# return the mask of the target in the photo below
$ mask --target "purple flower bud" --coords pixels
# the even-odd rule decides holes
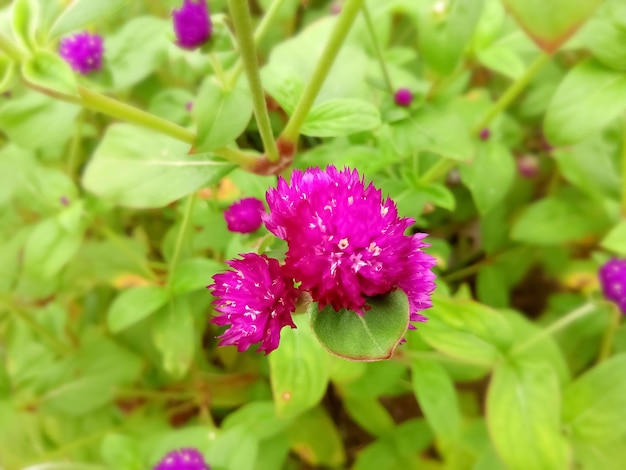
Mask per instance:
[[[489,129],[488,128],[484,128],[480,131],[479,136],[479,138],[484,141],[488,140],[490,137],[491,133]]]
[[[66,196],[62,196],[60,199],[60,203],[64,206],[68,206],[69,204],[69,200]]]
[[[191,112],[193,108],[193,104],[195,104],[191,101],[190,101],[185,104],[185,109],[190,112]]]
[[[342,8],[342,1],[338,0],[335,0],[331,3],[330,8],[330,13],[333,15],[337,15],[341,12]]]
[[[178,9],[174,9],[172,12],[174,30],[177,40],[176,44],[183,49],[193,50],[200,47],[210,39],[212,31],[212,25],[206,0],[184,0],[183,5]]]
[[[394,96],[394,100],[397,105],[404,107],[409,107],[413,99],[413,93],[409,89],[405,88],[400,88],[395,92]]]
[[[614,259],[610,260],[601,267],[599,271],[599,277],[601,286],[605,297],[617,304],[623,314],[626,314],[626,259]]]
[[[245,233],[251,233],[257,230],[262,224],[262,215],[265,210],[263,202],[255,198],[244,198],[234,203],[225,211],[224,216],[227,223],[228,230],[232,232]]]
[[[191,448],[175,450],[168,453],[157,465],[153,470],[210,470],[210,466],[206,464],[202,455],[198,450]]]
[[[82,74],[86,74],[100,69],[102,65],[102,60],[104,52],[103,41],[102,37],[96,34],[91,35],[87,32],[82,32],[69,37],[63,38],[60,43],[59,53],[62,58],[71,66],[73,70]]]

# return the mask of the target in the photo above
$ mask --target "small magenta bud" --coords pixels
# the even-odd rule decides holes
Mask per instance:
[[[265,210],[263,202],[255,198],[244,198],[234,203],[225,211],[224,216],[227,223],[228,230],[232,232],[243,233],[251,233],[257,230],[262,224],[262,215]]]
[[[537,157],[533,155],[524,155],[519,157],[517,161],[517,165],[519,173],[522,177],[529,179],[536,177],[539,172],[539,161]]]
[[[68,206],[69,204],[69,200],[66,196],[62,196],[60,199],[60,203],[64,206]]]
[[[401,88],[396,91],[394,95],[394,99],[395,103],[399,106],[406,107],[410,106],[413,99],[413,93],[409,89],[405,88]]]
[[[202,46],[210,39],[212,31],[212,25],[206,0],[185,0],[180,9],[173,9],[172,14],[174,31],[177,39],[176,44],[183,49],[193,50]]]
[[[190,112],[191,112],[193,108],[193,104],[195,104],[191,101],[190,101],[185,104],[185,109]]]
[[[62,39],[60,43],[59,54],[71,67],[75,71],[84,75],[101,69],[102,64],[102,60],[104,52],[103,40],[101,36],[97,35],[91,35],[85,31]]]
[[[342,8],[342,1],[338,0],[335,0],[331,3],[330,8],[330,13],[333,15],[337,15],[341,12]]]
[[[490,138],[491,134],[490,130],[488,128],[484,128],[480,131],[479,136],[479,138],[484,141],[488,140]]]
[[[202,455],[198,450],[191,448],[175,450],[168,453],[157,465],[153,470],[210,470],[210,466],[206,464]]]

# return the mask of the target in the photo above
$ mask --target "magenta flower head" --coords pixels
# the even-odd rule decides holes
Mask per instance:
[[[480,131],[479,136],[479,138],[484,141],[488,140],[490,138],[491,134],[490,130],[488,128],[484,128]]]
[[[264,203],[260,200],[252,197],[242,199],[234,203],[225,211],[224,216],[227,223],[228,230],[232,232],[245,233],[251,233],[257,230],[262,224],[262,215],[265,210]]]
[[[261,343],[257,351],[268,353],[277,348],[280,338],[280,330],[285,326],[296,327],[292,320],[291,315],[295,310],[296,301],[299,294],[293,283],[293,279],[286,275],[284,268],[274,259],[266,256],[251,253],[242,255],[241,259],[230,260],[226,263],[234,270],[212,276],[215,283],[208,287],[216,298],[214,302],[216,311],[221,313],[211,321],[217,325],[230,327],[221,337],[220,345],[236,345],[239,351],[245,351],[253,344]]]
[[[60,43],[59,53],[62,58],[71,66],[73,70],[82,74],[87,74],[101,69],[104,51],[103,40],[101,36],[97,35],[91,35],[87,32],[82,32],[62,39]]]
[[[202,46],[210,39],[212,31],[212,25],[206,0],[184,0],[183,5],[178,9],[174,9],[172,12],[174,32],[177,40],[176,44],[183,49],[193,50]]]
[[[210,470],[210,466],[206,464],[202,455],[198,450],[191,448],[175,450],[168,453],[157,465],[153,470]]]
[[[406,107],[410,106],[413,100],[413,93],[409,89],[405,88],[401,88],[396,91],[394,95],[394,99],[395,103],[399,106]]]
[[[599,273],[599,277],[602,289],[605,297],[617,304],[623,314],[626,314],[626,259],[611,259],[600,268]]]
[[[425,234],[404,235],[405,230],[415,222],[411,219],[399,217],[395,205],[390,198],[383,199],[381,192],[371,184],[366,185],[357,172],[346,169],[339,171],[334,165],[323,170],[316,168],[293,172],[290,184],[280,177],[276,189],[270,189],[266,196],[271,213],[262,215],[268,230],[289,244],[285,262],[286,271],[301,283],[300,289],[308,291],[321,309],[330,304],[336,311],[345,308],[362,314],[367,308],[367,297],[386,294],[397,288],[402,289],[409,298],[411,321],[425,321],[419,312],[431,306],[430,293],[435,289],[434,276],[431,269],[435,264],[435,259],[421,250],[427,246],[423,241]]]

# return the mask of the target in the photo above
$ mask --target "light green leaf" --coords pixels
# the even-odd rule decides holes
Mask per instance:
[[[556,145],[565,145],[574,143],[604,128],[620,115],[626,108],[626,75],[620,72],[608,68],[592,59],[580,63],[570,70],[565,78],[561,83],[548,108],[544,123],[544,130],[550,142]]]
[[[214,159],[211,154],[201,154],[187,155],[188,145],[161,134],[128,124],[115,124],[110,126],[96,149],[83,175],[83,186],[89,191],[106,200],[122,206],[137,208],[162,207],[197,190],[203,186],[212,184],[233,169],[233,165]]]
[[[105,1],[97,0],[74,0],[55,21],[49,33],[49,39],[53,39],[66,33],[79,29],[88,24],[100,20],[113,13],[119,10],[127,4],[129,0],[109,0]]]
[[[333,354],[347,359],[359,361],[372,361],[388,359],[403,338],[409,323],[409,312],[408,299],[402,290],[398,289],[389,294],[370,298],[366,302],[370,308],[361,315],[353,311],[343,309],[337,312],[329,305],[319,312],[317,303],[311,303],[308,309],[308,314],[313,332],[324,348]]]
[[[413,390],[416,396],[421,409],[425,416],[430,426],[434,430],[438,437],[444,441],[455,440],[459,435],[461,424],[461,418],[458,397],[452,379],[444,367],[437,362],[419,359],[414,359],[412,367]]]
[[[333,99],[313,106],[310,112],[308,113],[301,130],[302,134],[310,136],[321,137],[335,137],[375,129],[381,125],[380,114],[377,108],[370,103],[362,100],[352,99]]]
[[[28,57],[22,65],[22,75],[26,81],[38,87],[65,95],[78,96],[77,85],[76,78],[69,65],[57,55],[45,50],[38,50],[32,56]]]
[[[496,311],[484,305],[471,301],[446,298],[435,296],[433,300],[433,307],[427,311],[429,321],[419,328],[422,338],[433,348],[458,359],[479,365],[492,365],[510,347],[512,340],[512,334],[510,326],[504,317]]]
[[[503,362],[495,370],[489,388],[487,399],[487,422],[493,443],[503,462],[512,470],[551,470],[568,468],[568,449],[560,429],[560,391],[557,377],[551,366],[547,364]]]
[[[288,418],[296,416],[318,404],[324,395],[328,383],[329,357],[313,336],[306,315],[295,315],[294,320],[298,329],[284,328],[281,332],[281,338],[280,347],[269,355],[269,360],[272,391],[278,416],[282,418]]]
[[[140,451],[139,444],[136,439],[119,433],[110,433],[104,438],[101,445],[101,454],[103,459],[111,468],[115,468],[119,470],[141,470],[144,466],[142,457]]]
[[[35,39],[39,25],[41,13],[39,1],[35,0],[16,0],[13,2],[12,19],[13,32],[20,45],[28,49],[34,48],[36,44]]]
[[[222,423],[221,427],[225,430],[237,427],[241,427],[245,428],[253,435],[262,441],[273,437],[280,433],[291,424],[291,419],[280,418],[276,414],[276,408],[273,402],[269,401],[250,402],[229,414]]]
[[[243,426],[237,426],[220,432],[214,441],[206,454],[206,459],[215,470],[223,469],[234,470],[253,470],[255,463],[259,447],[259,443],[256,436],[251,433]]]
[[[581,42],[592,51],[593,55],[603,64],[616,70],[626,71],[626,30],[620,23],[620,18],[626,18],[626,6],[622,0],[609,0],[602,3],[597,13],[591,17],[587,25],[583,29],[580,34]]]
[[[203,289],[212,282],[211,277],[215,274],[225,269],[224,264],[215,260],[208,258],[194,258],[181,261],[176,267],[175,271],[170,275],[172,276],[171,283],[172,293],[181,294],[198,290]]]
[[[140,286],[123,291],[117,296],[111,305],[108,313],[107,320],[108,326],[112,333],[117,333],[129,327],[147,317],[165,304],[168,299],[168,293],[163,287],[157,286]]]
[[[323,407],[318,406],[297,417],[292,424],[287,432],[288,438],[294,451],[310,465],[316,467],[328,467],[335,468],[342,465],[345,461],[345,453],[341,436],[335,425]]]
[[[622,221],[609,232],[601,242],[601,246],[606,249],[615,253],[621,256],[626,256],[626,221]]]
[[[351,394],[343,398],[343,404],[347,412],[354,421],[363,429],[373,436],[382,436],[394,429],[395,423],[393,419],[385,407],[380,403],[376,397],[353,395]]]
[[[601,0],[577,0],[573,2],[569,0],[503,0],[508,10],[515,18],[521,27],[537,45],[549,53],[553,53],[574,34],[591,15],[599,4]]]
[[[158,311],[155,315],[152,333],[155,346],[161,353],[163,370],[175,378],[180,379],[186,374],[193,359],[195,352],[197,339],[194,327],[194,317],[189,300],[185,297],[177,297],[170,300],[169,304]]]
[[[13,81],[15,74],[15,63],[9,58],[3,55],[0,55],[0,94],[8,91]]]
[[[246,128],[252,116],[253,108],[250,93],[245,89],[241,87],[225,90],[215,82],[212,77],[208,77],[204,81],[198,93],[198,97],[194,105],[193,112],[197,117],[198,123],[197,138],[193,148],[197,151],[208,151],[228,145],[241,135]]]

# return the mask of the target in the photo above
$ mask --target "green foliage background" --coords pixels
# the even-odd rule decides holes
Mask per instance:
[[[207,285],[228,259],[245,252],[285,250],[264,232],[246,235],[228,233],[222,211],[240,196],[262,197],[277,178],[245,171],[264,149],[252,105],[255,94],[240,66],[226,1],[210,1],[215,36],[206,51],[187,52],[174,46],[169,14],[179,1],[19,0],[0,2],[0,176],[0,468],[148,470],[173,447],[198,447],[214,469],[261,470],[306,468],[527,470],[622,469],[626,456],[626,331],[614,306],[600,299],[596,269],[612,255],[626,257],[626,5],[621,0],[367,0],[371,29],[357,0],[345,2],[359,13],[301,124],[293,168],[333,165],[355,167],[397,202],[401,215],[416,218],[419,230],[428,232],[437,261],[438,286],[428,322],[409,332],[390,361],[353,363],[329,354],[318,342],[305,315],[296,315],[297,330],[284,329],[280,347],[268,356],[218,347]],[[282,0],[250,2],[255,25],[271,10],[272,20],[257,43],[272,130],[277,137],[287,125],[340,23],[331,10],[342,2]],[[104,70],[91,76],[76,76],[55,53],[59,37],[86,28],[105,36]],[[394,105],[392,90],[409,87],[416,95],[409,109]]]

